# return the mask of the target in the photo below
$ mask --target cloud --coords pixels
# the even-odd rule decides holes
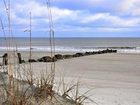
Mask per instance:
[[[123,13],[129,14],[133,16],[140,16],[140,0],[124,0],[121,4],[121,11],[123,11]]]
[[[97,24],[98,22],[98,26],[100,22],[100,25],[106,26],[119,27],[129,27],[138,26],[140,22],[140,19],[138,18],[134,18],[128,19],[117,16],[112,15],[109,13],[99,13],[95,14],[89,14],[81,19],[81,23],[86,24],[92,24],[96,23]]]
[[[74,28],[76,26],[78,27],[83,26],[83,28],[91,26],[96,26],[117,27],[131,27],[136,26],[140,23],[140,19],[136,18],[131,18],[129,19],[113,15],[110,13],[93,13],[89,11],[85,10],[73,10],[60,8],[56,7],[52,7],[52,9],[53,19],[55,23],[59,24],[59,27],[63,25],[63,26],[65,25],[63,24],[72,26],[72,25],[74,26],[70,28]],[[48,19],[47,6],[45,5],[39,4],[39,3],[35,1],[31,1],[29,2],[24,4],[20,4],[20,3],[15,4],[13,11],[13,20],[14,20],[20,24],[29,24],[29,13],[31,10],[34,23],[32,24],[39,24],[44,22],[45,25],[45,23],[48,24]],[[89,0],[89,2],[92,2],[92,0]],[[79,29],[77,28],[76,28],[77,30]],[[113,28],[112,32],[114,30]]]
[[[32,14],[33,19],[34,18],[38,18],[48,20],[48,9],[46,5],[42,5],[37,2],[33,1],[31,1],[26,4],[15,4],[13,11],[16,15],[21,17],[24,18],[28,18],[29,16],[29,12],[33,13]],[[71,19],[77,16],[78,12],[81,12],[79,11],[74,11],[67,9],[62,9],[55,7],[50,8],[52,9],[52,11],[53,19],[56,20],[64,18],[71,18]]]
[[[52,7],[52,11],[53,15],[52,13],[54,20],[58,20],[59,22],[59,19],[69,19],[73,20],[77,19],[79,13],[81,13],[81,11],[75,11],[67,9],[61,9],[56,7]]]
[[[140,1],[138,0],[88,0],[53,0],[52,11],[53,19],[56,32],[61,30],[61,31],[65,32],[69,31],[74,32],[78,31],[79,32],[108,32],[120,32],[132,30],[136,30],[135,27],[139,27],[140,21],[139,14],[140,16],[140,5],[139,7]],[[12,4],[11,11],[11,15],[12,23],[16,24],[18,25],[13,28],[17,29],[21,28],[21,30],[25,29],[29,24],[29,12],[33,13],[32,14],[32,18],[33,30],[38,30],[43,31],[47,30],[48,26],[48,14],[47,5],[45,4],[45,0],[42,2],[39,0],[24,0],[20,1],[18,0],[14,0],[16,1]]]

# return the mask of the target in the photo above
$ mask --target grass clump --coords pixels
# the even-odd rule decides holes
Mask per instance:
[[[65,83],[64,78],[59,83],[59,84],[57,88],[58,93],[60,93],[63,98],[67,99],[73,103],[75,105],[84,105],[84,104],[89,102],[92,103],[99,105],[89,97],[92,96],[88,94],[93,90],[91,89],[86,90],[84,93],[83,93],[80,82],[78,81],[74,83],[73,81],[69,83]]]
[[[0,100],[0,105],[84,105],[87,101],[91,101],[95,103],[95,102],[91,100],[89,95],[88,94],[91,90],[86,91],[85,93],[81,94],[80,86],[80,82],[79,81],[75,83],[73,82],[69,84],[66,84],[65,81],[66,77],[65,79],[63,78],[56,87],[55,89],[54,85],[58,83],[54,82],[52,85],[52,78],[54,78],[51,72],[46,72],[48,73],[42,73],[40,74],[40,78],[35,78],[33,74],[30,73],[23,73],[28,75],[24,81],[22,80],[18,80],[12,77],[8,78],[10,77],[6,74],[8,73],[0,73],[1,74],[2,74],[0,79],[2,80],[3,84],[0,88],[2,87],[3,94],[0,96],[4,97],[4,98]],[[24,71],[26,72],[26,70]],[[21,73],[20,75],[22,75]]]

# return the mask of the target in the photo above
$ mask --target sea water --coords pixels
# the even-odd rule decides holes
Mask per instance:
[[[55,38],[55,48],[56,52],[81,52],[92,51],[96,51],[103,50],[108,48],[110,49],[114,49],[118,50],[118,53],[140,53],[140,38]],[[8,49],[11,50],[15,49],[17,46],[17,50],[22,51],[29,51],[30,47],[30,39],[28,38],[15,38],[11,39],[7,38],[0,38],[0,51],[7,51],[7,46],[11,46]],[[32,51],[50,51],[50,42],[49,38],[32,38],[32,42],[31,40],[32,46]],[[10,45],[9,44],[10,41]]]

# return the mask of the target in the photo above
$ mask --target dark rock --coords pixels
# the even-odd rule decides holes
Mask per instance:
[[[112,50],[113,53],[117,53],[117,50]]]
[[[40,62],[53,62],[57,61],[57,58],[55,57],[51,58],[50,56],[45,56],[37,60]]]
[[[56,62],[57,60],[56,56],[55,58],[54,56],[52,59],[52,62]]]
[[[96,54],[96,52],[94,51],[90,53],[92,53],[92,55]]]
[[[118,50],[107,49],[105,50],[103,50],[102,53],[116,53],[117,51]]]
[[[97,54],[102,54],[104,52],[101,51],[97,51]]]
[[[111,49],[106,49],[107,53],[112,53],[114,51]]]
[[[53,59],[49,56],[45,56],[37,60],[40,62],[51,62],[52,60]]]
[[[5,54],[1,57],[5,58],[3,57],[8,57],[8,54],[7,53],[3,53]]]
[[[63,55],[59,54],[56,54],[55,57],[57,59],[63,59]]]
[[[106,50],[104,50],[100,52],[104,53],[107,53],[109,51]]]
[[[17,53],[19,64],[23,63],[22,62],[21,53]]]
[[[84,56],[85,55],[92,55],[92,52],[85,52]]]
[[[94,51],[94,54],[98,54],[97,50],[95,53]]]
[[[74,57],[71,55],[63,55],[64,60],[65,59],[68,59]]]
[[[82,53],[77,53],[72,56],[74,57],[80,57],[85,55]]]
[[[106,48],[106,52],[109,53],[112,51],[108,49],[107,50]]]
[[[52,58],[50,56],[46,56],[41,58],[44,60],[42,61],[47,62],[52,62]]]
[[[44,62],[42,58],[40,58],[36,60],[39,62]]]
[[[6,53],[2,56],[3,58],[3,63],[4,65],[8,65],[8,54]]]
[[[34,59],[29,59],[28,62],[38,62]]]

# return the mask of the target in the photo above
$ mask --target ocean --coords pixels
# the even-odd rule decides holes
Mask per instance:
[[[55,48],[56,52],[81,52],[92,51],[96,51],[105,49],[109,48],[110,49],[117,49],[118,51],[118,53],[140,53],[140,38],[55,38]],[[50,49],[49,38],[32,38],[32,51],[50,51]],[[11,46],[10,48],[11,50],[15,49],[15,46],[17,46],[18,50],[21,51],[29,51],[29,44],[30,46],[29,38],[16,38],[12,40],[10,46]],[[5,38],[0,38],[0,51],[5,51],[7,50],[7,46]]]

